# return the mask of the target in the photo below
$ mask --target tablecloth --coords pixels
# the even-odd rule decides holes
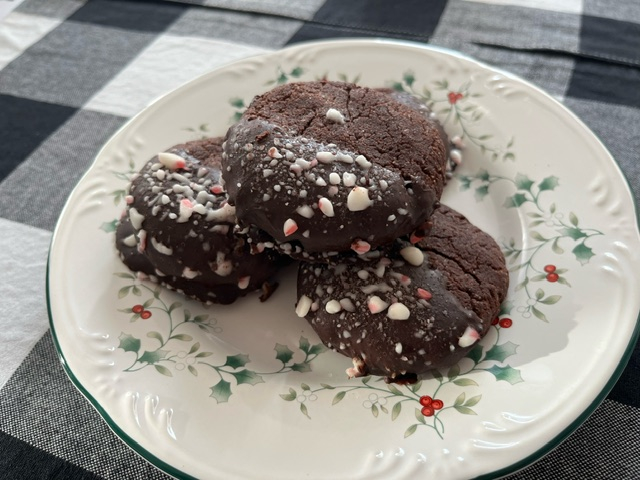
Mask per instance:
[[[52,343],[45,298],[45,273],[49,242],[65,200],[102,145],[119,127],[156,97],[199,75],[232,60],[309,40],[343,37],[379,37],[409,40],[454,49],[532,81],[571,109],[600,137],[627,176],[637,205],[640,195],[640,5],[636,0],[399,0],[395,1],[335,0],[236,0],[168,1],[0,0],[0,139],[0,398],[0,477],[11,479],[123,478],[160,479],[167,476],[131,451],[112,431],[66,377]],[[637,345],[625,370],[605,400],[575,432],[544,458],[509,477],[513,479],[640,479],[640,349]]]

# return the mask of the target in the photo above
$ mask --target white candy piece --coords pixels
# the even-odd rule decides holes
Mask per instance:
[[[172,255],[173,251],[172,248],[166,246],[152,237],[151,239],[151,243],[154,249],[159,253],[165,255]]]
[[[418,248],[413,246],[409,246],[402,249],[400,251],[401,256],[410,264],[415,266],[419,266],[423,264],[424,260],[424,253]]]
[[[480,335],[475,329],[471,327],[467,327],[463,335],[459,338],[458,345],[463,348],[468,347],[472,345],[480,339]]]
[[[298,316],[302,318],[306,316],[310,310],[312,305],[312,300],[304,294],[298,301],[296,307],[295,312]]]
[[[373,165],[367,159],[364,155],[359,155],[355,158],[355,162],[361,167],[366,170],[370,168]]]
[[[233,270],[233,264],[231,261],[227,260],[223,260],[221,261],[216,263],[216,267],[214,271],[217,275],[224,277],[229,275]]]
[[[451,149],[450,152],[450,157],[453,162],[457,165],[460,165],[462,162],[462,154],[460,150],[456,149]]]
[[[200,272],[189,269],[191,268],[185,267],[182,274],[183,277],[188,279],[192,279],[201,274],[200,273]],[[152,241],[153,243],[153,238]]]
[[[329,174],[329,181],[332,185],[336,185],[340,184],[341,180],[339,173],[333,172]]]
[[[357,181],[357,177],[354,173],[344,172],[342,178],[343,184],[347,187],[351,187],[355,186]]]
[[[131,224],[136,230],[140,230],[144,221],[145,217],[141,214],[134,208],[130,208],[129,212],[129,216]]]
[[[175,170],[180,168],[184,168],[186,165],[185,159],[176,154],[167,152],[158,153],[158,159],[161,164],[170,170]]]
[[[180,202],[179,209],[179,216],[176,222],[179,223],[186,223],[191,216],[193,212],[193,205],[190,200],[184,199]]]
[[[133,247],[136,246],[137,242],[137,240],[134,234],[132,234],[122,240],[122,242],[125,246],[129,247]]]
[[[271,146],[267,153],[267,155],[270,157],[275,159],[279,159],[283,157],[282,156],[279,152],[277,148],[275,146]]]
[[[368,195],[368,189],[361,187],[354,187],[349,194],[347,198],[347,206],[350,211],[362,211],[370,207],[372,203]]]
[[[367,300],[367,305],[369,309],[372,314],[376,314],[384,311],[389,307],[389,303],[383,301],[380,297],[376,296],[372,296]]]
[[[334,211],[332,202],[328,199],[323,197],[319,199],[318,203],[318,207],[323,214],[328,217],[334,217],[335,214]]]
[[[393,304],[388,308],[387,315],[390,319],[395,320],[405,320],[409,318],[410,314],[409,309],[402,303],[398,302]]]
[[[352,300],[348,298],[344,298],[339,301],[339,302],[343,309],[349,312],[353,312],[357,309],[356,308]]]
[[[296,209],[296,213],[306,218],[310,218],[314,215],[314,211],[311,207],[307,205],[302,205],[304,206],[301,206]]]
[[[352,164],[354,161],[350,154],[337,153],[337,161],[347,164]]]
[[[327,313],[332,314],[339,313],[342,309],[342,307],[338,301],[334,300],[330,300],[326,305],[325,309],[326,309]]]
[[[327,120],[337,123],[342,124],[346,123],[343,115],[339,110],[332,108],[331,108],[327,110],[326,115]]]
[[[316,155],[316,159],[321,163],[328,164],[334,162],[336,159],[336,155],[330,152],[318,152]]]
[[[284,224],[283,229],[285,236],[288,236],[294,233],[298,230],[298,226],[296,222],[292,219],[287,219]]]

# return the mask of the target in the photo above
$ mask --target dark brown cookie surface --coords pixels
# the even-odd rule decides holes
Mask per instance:
[[[354,367],[348,372],[352,376],[371,374],[382,375],[390,379],[413,378],[432,369],[450,366],[462,358],[488,331],[491,321],[497,314],[508,289],[508,274],[502,252],[493,239],[470,223],[460,213],[441,205],[432,216],[433,225],[428,237],[414,246],[403,241],[394,251],[373,262],[356,261],[328,264],[301,264],[299,269],[297,314],[306,318],[327,346],[353,359]]]
[[[284,250],[314,252],[339,252],[353,250],[360,253],[390,242],[398,236],[409,234],[428,218],[442,192],[446,167],[446,145],[436,125],[421,113],[398,101],[386,92],[337,82],[308,82],[284,85],[256,98],[239,122],[227,134],[223,159],[223,174],[231,203],[236,206],[239,222],[244,225],[255,225],[269,234]]]
[[[116,246],[124,263],[131,269],[149,275],[153,280],[205,302],[230,304],[238,297],[262,287],[275,273],[283,262],[283,258],[273,251],[251,254],[251,247],[245,240],[234,235],[235,209],[227,203],[226,195],[221,184],[220,164],[222,138],[195,141],[173,147],[151,159],[131,182],[125,215],[116,230]]]

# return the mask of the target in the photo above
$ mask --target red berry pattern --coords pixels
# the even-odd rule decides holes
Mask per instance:
[[[425,416],[429,417],[434,415],[436,410],[442,409],[444,405],[443,401],[438,399],[433,399],[429,396],[420,396],[419,402],[422,406],[421,413]]]
[[[556,273],[548,273],[546,277],[547,281],[553,283],[558,281],[559,277],[560,276]]]
[[[512,319],[508,318],[502,318],[504,319],[500,319],[499,323],[500,327],[505,328],[510,328],[512,325],[513,324]]]
[[[136,314],[139,314],[143,312],[144,310],[144,309],[143,305],[137,304],[132,307],[132,312]]]
[[[151,317],[152,315],[152,313],[151,312],[147,310],[144,310],[140,313],[140,317],[145,320]]]
[[[492,320],[491,325],[496,325],[498,324],[500,319],[499,317],[496,317]]]
[[[425,416],[430,417],[428,416],[433,416],[435,412],[434,408],[431,406],[426,406],[421,409],[421,413]]]
[[[453,105],[454,104],[458,101],[464,97],[464,95],[462,93],[458,92],[450,92],[449,91],[448,96],[449,103]]]
[[[556,268],[556,266],[551,264],[549,264],[544,267],[544,271],[547,273],[551,273],[555,272]]]

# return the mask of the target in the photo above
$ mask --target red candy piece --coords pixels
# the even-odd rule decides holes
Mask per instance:
[[[431,292],[421,288],[418,288],[417,290],[417,294],[419,298],[427,300],[429,300],[433,297],[432,296]]]

